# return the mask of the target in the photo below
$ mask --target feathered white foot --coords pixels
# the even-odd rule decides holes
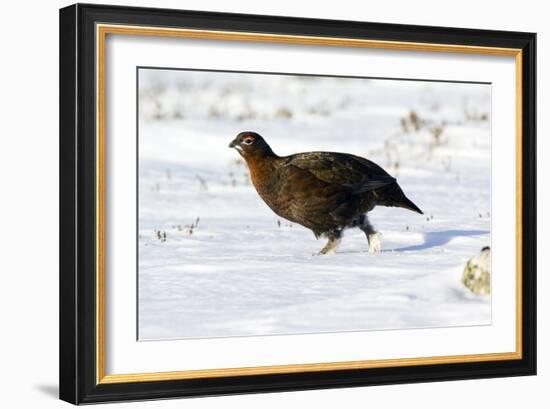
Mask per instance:
[[[381,251],[381,235],[382,234],[378,233],[367,234],[368,246],[368,252],[372,253],[376,253]]]
[[[320,252],[316,254],[319,255],[330,255],[335,254],[336,251],[341,242],[341,238],[336,238],[338,239],[330,239]]]

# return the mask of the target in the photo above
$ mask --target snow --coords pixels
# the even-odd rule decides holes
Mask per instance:
[[[460,283],[465,262],[490,242],[491,85],[227,73],[140,69],[139,78],[139,248],[138,328],[140,340],[242,336],[482,325],[491,324],[491,296],[475,296]],[[316,240],[310,230],[277,217],[258,196],[250,182],[246,167],[236,151],[227,147],[236,134],[246,129],[261,133],[280,156],[305,151],[341,151],[370,158],[396,177],[407,196],[425,212],[424,216],[402,209],[378,207],[368,216],[382,237],[382,252],[369,254],[366,237],[359,229],[347,230],[336,254],[329,256],[313,256],[326,243]]]

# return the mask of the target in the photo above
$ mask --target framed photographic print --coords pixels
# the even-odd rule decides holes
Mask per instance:
[[[60,398],[74,404],[113,401],[312,389],[536,374],[535,34],[526,33],[94,5],[74,5],[60,10]]]

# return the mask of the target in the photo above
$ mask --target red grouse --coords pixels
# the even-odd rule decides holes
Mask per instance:
[[[274,212],[281,217],[311,229],[316,237],[325,237],[329,240],[319,254],[331,254],[335,252],[341,240],[343,229],[357,227],[366,234],[370,252],[380,251],[380,243],[379,236],[367,218],[367,213],[377,206],[387,206],[400,207],[423,214],[421,210],[410,200],[406,197],[395,179],[378,165],[364,158],[349,154],[328,152],[309,152],[280,157],[275,154],[262,136],[254,132],[240,132],[228,146],[236,149],[245,160],[250,171],[251,179],[259,195]]]

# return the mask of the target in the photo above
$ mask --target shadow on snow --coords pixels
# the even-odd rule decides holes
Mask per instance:
[[[483,230],[446,230],[442,231],[428,232],[423,233],[423,238],[424,242],[420,244],[403,247],[391,250],[390,251],[404,252],[424,250],[444,245],[448,243],[453,239],[459,237],[466,237],[477,236],[490,233],[489,231]]]
[[[423,233],[423,243],[392,249],[385,249],[380,252],[405,252],[425,250],[445,245],[455,238],[462,237],[469,237],[489,234],[490,232],[486,230],[446,230],[442,231],[427,232]],[[365,253],[368,251],[364,250],[365,251],[346,251],[338,252],[339,254],[354,253]]]

